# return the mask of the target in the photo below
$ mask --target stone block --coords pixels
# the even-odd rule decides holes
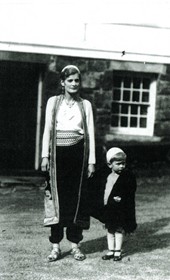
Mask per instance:
[[[100,78],[101,74],[96,72],[86,72],[88,73],[84,73],[82,76],[82,87],[85,88],[99,88],[100,82]]]
[[[164,121],[166,122],[156,122],[154,130],[154,135],[159,136],[170,136],[170,122],[168,121]]]

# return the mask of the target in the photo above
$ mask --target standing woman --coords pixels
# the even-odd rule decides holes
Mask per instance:
[[[85,256],[81,250],[79,244],[83,238],[82,231],[89,228],[89,217],[85,203],[87,191],[86,187],[87,179],[93,176],[95,169],[95,149],[94,128],[93,115],[91,103],[87,100],[80,98],[79,93],[81,78],[81,74],[78,68],[73,65],[67,65],[61,72],[61,85],[64,92],[60,95],[49,98],[46,109],[46,116],[42,147],[42,160],[41,169],[49,174],[46,184],[45,194],[46,194],[45,200],[51,199],[51,211],[48,211],[47,215],[44,220],[44,226],[51,226],[51,235],[49,239],[52,244],[52,249],[51,253],[48,257],[48,261],[57,261],[61,256],[60,243],[64,235],[64,228],[66,228],[66,237],[71,243],[71,252],[75,260],[84,260]]]

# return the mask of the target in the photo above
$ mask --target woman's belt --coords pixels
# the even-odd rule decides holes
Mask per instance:
[[[56,134],[56,146],[71,146],[76,144],[81,141],[84,137],[84,135],[80,134],[76,131],[72,131],[71,130],[67,131],[57,131]]]

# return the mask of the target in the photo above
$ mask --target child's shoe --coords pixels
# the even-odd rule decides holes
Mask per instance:
[[[114,253],[114,257],[113,260],[116,261],[121,261],[122,259],[122,257],[121,250],[115,250],[114,252],[120,253],[115,255]]]
[[[109,260],[114,258],[114,251],[112,251],[110,250],[106,255],[102,256],[102,259],[105,260]]]

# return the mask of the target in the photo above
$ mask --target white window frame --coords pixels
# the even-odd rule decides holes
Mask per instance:
[[[120,101],[117,101],[118,104],[128,104],[133,103],[138,105],[143,104],[141,105],[146,105],[148,106],[147,117],[147,124],[146,128],[139,127],[130,127],[128,123],[128,127],[123,127],[117,126],[119,127],[114,127],[110,125],[110,132],[119,135],[125,134],[126,135],[134,135],[149,136],[153,136],[154,131],[155,111],[156,97],[156,93],[157,83],[156,76],[150,74],[142,73],[134,73],[130,72],[125,74],[125,72],[115,71],[113,74],[113,82],[114,80],[114,76],[126,77],[130,77],[135,78],[133,77],[142,78],[149,78],[150,80],[149,95],[149,100],[146,104],[143,102],[137,102],[137,103],[133,101],[127,102],[123,101],[122,97],[123,93],[122,95],[123,90],[130,90],[132,97],[132,93],[133,89],[131,88],[123,88],[122,83],[121,84],[121,97]],[[120,119],[120,115],[123,115],[121,114],[117,114],[118,118]],[[112,114],[112,108],[111,111],[111,119],[114,114]],[[113,84],[112,95],[114,90],[114,85]],[[140,88],[140,93],[141,95],[142,88]],[[115,100],[111,101],[115,103]],[[125,116],[129,116],[129,112],[128,114]]]

